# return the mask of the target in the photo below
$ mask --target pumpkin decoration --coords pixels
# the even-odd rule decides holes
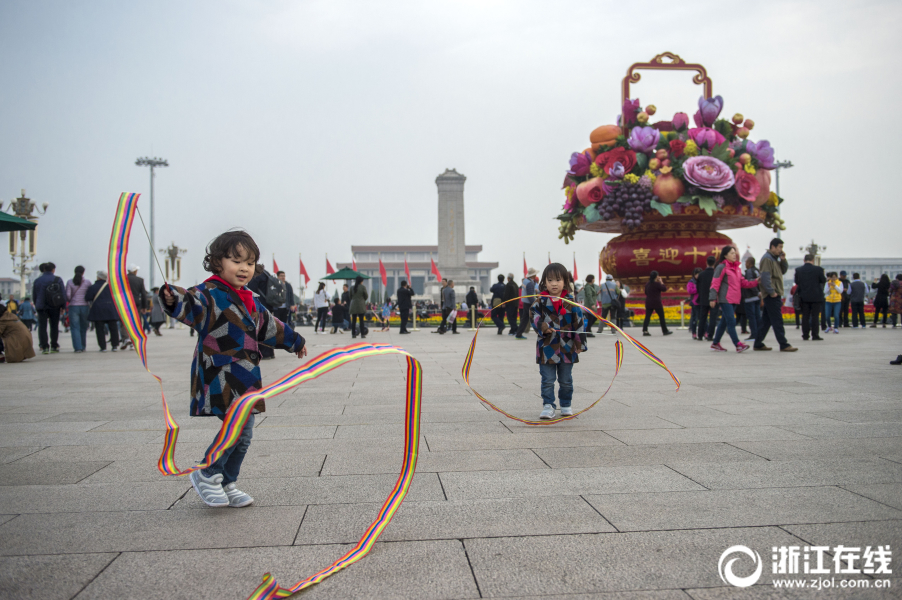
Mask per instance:
[[[597,152],[600,146],[614,146],[617,137],[623,134],[621,127],[614,125],[603,125],[592,131],[590,135],[590,140],[592,147]]]

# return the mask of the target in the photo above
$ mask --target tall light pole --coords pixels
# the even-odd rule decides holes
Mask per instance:
[[[149,233],[150,237],[150,259],[149,282],[150,288],[154,287],[154,265],[155,259],[154,236],[154,169],[157,167],[168,167],[168,161],[164,159],[144,157],[145,158],[138,158],[135,162],[136,166],[150,166],[150,223],[149,225],[150,229]]]
[[[777,196],[780,196],[780,169],[786,169],[791,168],[795,165],[790,161],[779,161],[775,163],[776,179],[776,192]]]
[[[20,299],[27,296],[26,283],[26,277],[34,270],[28,267],[28,262],[32,261],[36,253],[37,233],[35,229],[28,231],[9,231],[10,254],[13,261],[14,271],[20,275]],[[37,208],[36,203],[25,197],[25,190],[21,189],[21,197],[11,200],[8,208],[15,216],[36,223],[40,215],[45,214],[49,204],[43,202],[42,209]],[[16,255],[18,249],[18,263],[16,263]],[[34,210],[38,214],[32,214]]]

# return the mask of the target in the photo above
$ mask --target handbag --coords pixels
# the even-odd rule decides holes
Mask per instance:
[[[611,293],[610,289],[608,286],[607,281],[604,285],[605,289],[608,293],[611,300],[610,304],[612,308],[618,311],[622,310],[622,302],[620,294],[615,293]],[[615,291],[616,293],[616,286]]]

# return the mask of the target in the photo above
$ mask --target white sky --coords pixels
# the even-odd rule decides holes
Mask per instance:
[[[466,175],[466,242],[485,246],[480,259],[500,261],[502,271],[521,272],[523,250],[530,264],[541,268],[547,256],[569,265],[576,251],[580,276],[597,270],[597,254],[612,235],[581,232],[568,247],[556,238],[562,179],[571,152],[585,149],[591,129],[612,122],[619,111],[620,83],[627,67],[667,50],[705,65],[725,103],[724,117],[740,112],[757,123],[751,138],[770,140],[779,158],[797,165],[780,176],[788,254],[815,238],[833,257],[894,257],[900,254],[894,144],[902,132],[899,119],[901,2],[522,2],[488,0],[447,2],[235,1],[86,2],[21,0],[0,3],[0,197],[5,206],[23,187],[34,201],[51,205],[40,225],[38,262],[52,260],[66,279],[78,263],[91,273],[104,267],[114,208],[120,191],[141,192],[144,217],[149,217],[149,170],[133,165],[138,156],[161,156],[171,163],[156,178],[156,247],[175,242],[186,249],[183,284],[205,277],[200,265],[206,243],[227,228],[244,227],[256,238],[268,266],[272,252],[295,283],[299,251],[313,279],[325,274],[324,253],[334,262],[350,260],[351,244],[436,244],[436,176],[451,166]],[[647,73],[633,93],[667,119],[677,110],[693,114],[700,91],[689,76]],[[760,255],[772,233],[762,226],[725,232],[741,247]],[[135,229],[130,258],[147,278],[150,260],[143,231]],[[0,276],[11,276],[11,261],[2,259]]]

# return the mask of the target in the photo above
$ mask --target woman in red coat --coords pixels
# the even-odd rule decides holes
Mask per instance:
[[[667,329],[664,314],[661,296],[662,292],[666,291],[666,287],[659,279],[657,271],[651,271],[649,280],[645,287],[645,317],[643,327],[643,336],[650,336],[648,329],[652,311],[657,313],[664,336],[669,335],[673,333]]]

